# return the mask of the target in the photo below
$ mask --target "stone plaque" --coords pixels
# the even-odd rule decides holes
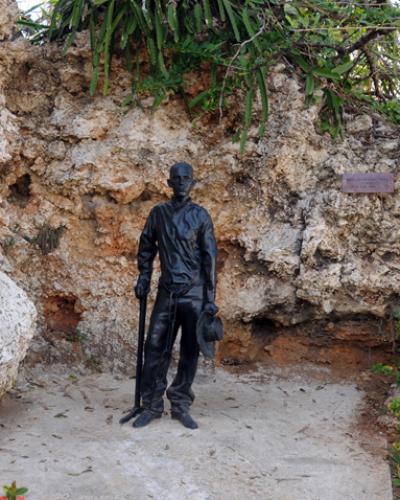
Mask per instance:
[[[394,175],[391,173],[346,173],[342,175],[342,191],[348,193],[390,193],[394,192]]]

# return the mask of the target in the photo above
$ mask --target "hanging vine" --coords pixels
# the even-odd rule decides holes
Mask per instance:
[[[52,0],[42,11],[41,21],[34,21],[26,14],[19,22],[34,44],[63,39],[65,52],[73,44],[77,33],[84,30],[89,30],[93,68],[90,87],[91,96],[95,94],[101,81],[104,95],[110,91],[110,73],[113,54],[123,54],[128,69],[132,72],[132,86],[127,102],[134,101],[144,94],[153,94],[156,108],[169,93],[180,93],[186,100],[185,75],[195,70],[208,71],[208,88],[188,100],[188,106],[193,112],[214,110],[223,115],[233,92],[240,88],[244,95],[243,122],[238,134],[243,152],[250,127],[254,120],[253,113],[255,97],[259,93],[262,110],[259,116],[259,134],[263,136],[269,112],[268,97],[265,81],[269,68],[280,60],[303,77],[306,103],[310,104],[323,97],[319,128],[335,137],[341,133],[343,107],[348,103],[363,101],[395,122],[400,124],[400,51],[399,44],[400,8],[386,0],[337,1],[317,0],[117,0]]]

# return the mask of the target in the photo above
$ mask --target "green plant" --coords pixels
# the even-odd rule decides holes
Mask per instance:
[[[397,418],[400,418],[400,396],[397,396],[391,400],[389,404],[389,408],[392,412]]]
[[[394,380],[396,387],[400,387],[400,370],[398,366],[397,367],[395,366],[389,365],[382,363],[375,363],[372,367],[373,372],[378,374],[382,374],[389,377],[389,376],[393,377],[394,375]]]
[[[396,371],[394,366],[383,364],[385,363],[375,363],[372,367],[372,371],[375,373],[386,375],[386,376],[394,374],[397,370]]]
[[[36,236],[32,238],[28,238],[28,241],[32,244],[37,245],[40,249],[43,255],[47,255],[53,251],[59,246],[61,237],[65,230],[65,226],[60,226],[57,228],[53,228],[47,224],[43,224],[43,225],[39,230]],[[27,237],[24,238],[27,239]]]
[[[395,442],[392,446],[392,451],[390,455],[392,465],[393,479],[393,485],[399,488],[400,484],[400,442]]]
[[[392,483],[394,487],[399,488],[400,486],[400,442],[398,441],[393,443],[389,454],[392,478]],[[377,373],[392,377],[394,375],[396,378],[396,384],[399,388],[400,371],[399,368],[381,363],[377,363],[372,366],[372,372]],[[386,407],[392,412],[396,419],[397,425],[396,427],[397,433],[400,433],[400,395],[392,399]]]
[[[6,237],[1,244],[1,245],[3,248],[4,252],[6,255],[10,253],[11,248],[15,246],[16,242],[16,238],[12,236],[8,236],[10,237]]]
[[[91,356],[85,360],[85,366],[88,368],[97,372],[101,372],[101,364],[99,360],[93,356]]]
[[[394,442],[392,445],[392,449],[390,454],[392,474],[393,478],[393,485],[396,487],[400,487],[400,442]]]
[[[265,80],[270,67],[280,61],[284,61],[289,71],[296,72],[303,78],[307,105],[321,100],[320,130],[338,137],[343,127],[342,113],[345,105],[362,101],[398,123],[400,115],[399,91],[400,85],[398,32],[400,27],[400,7],[384,2],[336,2],[329,0],[243,0],[51,0],[49,10],[42,10],[42,21],[34,21],[26,16],[19,21],[21,27],[34,43],[63,39],[65,52],[74,42],[79,31],[88,30],[90,39],[93,71],[90,86],[92,96],[101,82],[104,95],[109,92],[111,64],[114,55],[123,56],[132,75],[131,91],[124,104],[137,103],[142,95],[153,95],[155,108],[170,94],[180,94],[184,99],[190,113],[217,111],[221,117],[231,103],[230,97],[235,90],[241,94],[243,104],[243,122],[237,133],[243,151],[251,124],[257,119],[260,137],[264,134],[269,111],[268,95]],[[189,91],[187,75],[194,70],[209,75],[194,95]],[[253,113],[256,99],[260,104],[262,113]]]
[[[5,485],[4,484],[3,489],[8,500],[16,500],[18,495],[24,495],[28,490],[28,488],[24,487],[17,488],[16,481],[13,481],[11,485]]]
[[[89,338],[88,337],[85,333],[81,332],[77,327],[74,331],[70,333],[66,336],[66,340],[70,341],[71,342],[82,342],[87,340]]]
[[[394,323],[395,330],[397,339],[399,339],[400,335],[400,308],[397,307],[393,309],[392,315]]]

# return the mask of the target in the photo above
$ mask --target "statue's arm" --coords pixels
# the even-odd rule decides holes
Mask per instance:
[[[153,208],[149,215],[144,228],[140,237],[137,260],[138,264],[139,276],[135,289],[136,296],[139,298],[145,295],[149,292],[151,278],[153,267],[153,262],[158,250],[157,244],[156,217],[155,208]]]
[[[211,314],[215,314],[218,309],[215,304],[216,284],[216,270],[217,248],[214,232],[213,224],[210,216],[207,214],[206,220],[204,222],[202,227],[201,238],[202,262],[204,273],[206,277],[205,290],[205,307]]]

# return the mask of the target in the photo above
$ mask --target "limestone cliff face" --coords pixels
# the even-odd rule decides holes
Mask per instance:
[[[137,322],[137,304],[131,289],[137,275],[135,258],[140,233],[151,207],[169,196],[166,180],[170,164],[181,159],[193,163],[198,181],[192,197],[208,209],[214,220],[219,249],[218,304],[226,325],[226,338],[221,353],[244,358],[251,353],[253,337],[284,327],[330,324],[324,334],[328,340],[340,336],[342,321],[371,320],[364,336],[349,328],[345,336],[378,344],[390,336],[390,325],[382,321],[400,302],[400,203],[397,192],[400,180],[396,180],[395,195],[356,195],[341,193],[342,172],[399,172],[399,130],[361,109],[346,117],[347,131],[344,140],[334,141],[315,132],[318,107],[305,108],[301,84],[278,64],[268,78],[271,112],[265,136],[259,141],[256,129],[251,130],[246,155],[240,157],[237,144],[232,143],[232,131],[241,118],[234,104],[222,120],[208,115],[191,122],[181,101],[173,97],[154,112],[149,97],[138,108],[121,105],[129,87],[129,77],[114,60],[112,96],[89,98],[90,54],[84,34],[64,59],[58,46],[32,47],[21,38],[3,44],[0,59],[0,221],[1,267],[28,292],[39,312],[39,332],[31,348],[30,359],[73,360],[84,354],[88,362],[121,368],[132,363],[133,337]],[[158,271],[154,274],[153,298]]]

